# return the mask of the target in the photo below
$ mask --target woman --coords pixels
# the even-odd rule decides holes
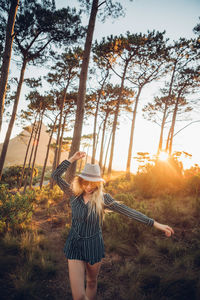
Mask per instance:
[[[85,157],[85,153],[79,151],[67,160],[63,161],[52,174],[53,178],[64,192],[67,193],[71,192],[70,203],[72,211],[72,225],[64,249],[65,255],[68,260],[69,275],[72,293],[74,300],[86,299],[91,300],[95,299],[97,288],[97,277],[100,269],[102,257],[105,257],[104,252],[104,247],[101,229],[104,208],[109,208],[109,209],[120,213],[149,226],[153,226],[158,229],[165,232],[166,236],[170,237],[174,232],[171,227],[159,223],[139,212],[115,201],[109,194],[103,193],[103,180],[101,177],[99,165],[90,164],[86,164],[83,171],[73,180],[71,187],[61,176],[73,162]],[[86,290],[85,287],[85,270],[86,272]]]

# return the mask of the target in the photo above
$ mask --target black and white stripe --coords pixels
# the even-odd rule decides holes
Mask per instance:
[[[153,226],[154,220],[139,212],[123,204],[121,204],[116,201],[108,194],[104,194],[104,200],[105,206],[106,206],[111,210],[125,215],[126,216],[135,220],[143,223],[149,226]],[[61,175],[66,171],[70,164],[70,162],[66,160],[64,160],[53,173],[52,176],[53,178],[64,192],[68,192],[70,189],[69,184],[61,178]]]
[[[67,170],[71,163],[66,160],[62,162],[52,174],[52,177],[57,183],[64,193],[71,194],[70,202],[72,211],[72,226],[66,241],[64,250],[65,254],[68,259],[76,259],[86,261],[92,264],[100,261],[105,256],[104,251],[104,245],[101,230],[101,226],[99,221],[99,217],[96,213],[92,211],[88,217],[88,211],[90,203],[85,204],[84,200],[82,195],[76,197],[72,192],[68,183],[61,177],[63,173]],[[104,194],[104,199],[105,207],[111,210],[122,214],[137,221],[141,222],[149,226],[153,226],[154,220],[139,212],[123,204],[121,204],[116,201],[108,194]]]

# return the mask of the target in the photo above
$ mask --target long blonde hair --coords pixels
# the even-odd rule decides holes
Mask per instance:
[[[98,185],[94,192],[92,193],[91,198],[89,202],[89,207],[88,216],[93,212],[97,214],[99,216],[99,220],[101,221],[103,220],[104,210],[103,191],[103,183],[101,182],[97,182]],[[81,177],[77,176],[76,176],[72,182],[71,184],[71,188],[74,194],[77,196],[81,195],[84,191],[83,186],[83,180]]]

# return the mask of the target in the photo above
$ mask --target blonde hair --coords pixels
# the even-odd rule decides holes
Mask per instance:
[[[93,212],[97,214],[99,217],[99,221],[103,221],[104,210],[103,191],[103,183],[101,182],[97,182],[97,187],[93,193],[92,192],[91,198],[89,202],[89,207],[88,216]],[[81,177],[77,176],[76,176],[72,182],[71,184],[71,188],[74,194],[77,196],[81,195],[84,192],[83,183],[84,180]]]

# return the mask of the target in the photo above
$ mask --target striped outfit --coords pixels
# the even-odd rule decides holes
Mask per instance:
[[[104,245],[102,235],[101,226],[99,220],[99,216],[93,212],[88,216],[88,211],[89,201],[86,205],[84,202],[83,195],[77,196],[73,195],[70,199],[70,204],[72,211],[72,222],[70,231],[65,244],[64,250],[65,256],[69,259],[73,259],[82,260],[88,262],[92,265],[100,261],[105,256],[104,251]],[[149,226],[153,226],[154,220],[135,210],[117,202],[108,194],[104,194],[104,200],[105,208],[109,208],[111,210],[122,214],[128,217],[143,223]],[[52,174],[52,177],[57,183],[64,193],[72,192],[69,185],[61,176],[67,169],[71,163],[66,160],[62,162]]]

